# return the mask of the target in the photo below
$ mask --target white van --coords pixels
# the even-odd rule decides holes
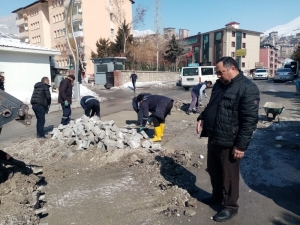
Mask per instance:
[[[190,87],[196,86],[199,82],[200,81],[202,82],[207,81],[211,81],[213,85],[214,84],[218,78],[217,78],[215,66],[201,66],[197,67],[183,67],[181,71],[180,78],[180,80],[181,86],[185,88],[185,90],[189,90]]]

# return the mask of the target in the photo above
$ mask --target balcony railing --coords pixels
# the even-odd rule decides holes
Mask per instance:
[[[82,21],[82,14],[77,14],[73,15],[73,22],[76,21]]]
[[[28,31],[24,31],[24,32],[19,33],[19,38],[24,39],[24,38],[28,38],[29,36],[29,32]]]
[[[70,2],[70,0],[64,0],[64,7],[68,7],[68,6]],[[82,3],[82,0],[75,0],[74,3],[74,5],[77,5]]]
[[[19,26],[26,24],[28,24],[28,20],[26,20],[23,18],[16,20],[16,25]]]

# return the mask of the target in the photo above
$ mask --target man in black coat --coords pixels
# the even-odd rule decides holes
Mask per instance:
[[[96,114],[100,119],[100,103],[98,99],[93,96],[85,96],[81,99],[80,103],[85,112],[85,115],[89,117],[93,117]]]
[[[213,217],[214,221],[222,222],[230,219],[238,213],[239,183],[239,171],[240,161],[244,153],[248,146],[253,133],[255,131],[258,120],[258,113],[260,97],[260,92],[256,85],[239,71],[237,63],[232,57],[223,57],[217,62],[216,69],[219,80],[214,85],[209,103],[205,109],[200,115],[197,120],[197,134],[202,127],[201,137],[208,137],[207,170],[210,176],[213,191],[211,197],[202,200],[205,204],[209,204],[223,203],[224,208]]]
[[[31,99],[32,108],[36,116],[37,120],[36,128],[37,130],[37,138],[45,138],[44,130],[45,120],[45,114],[48,113],[50,105],[51,105],[51,95],[49,89],[50,87],[49,82],[49,78],[47,77],[43,77],[40,82],[39,82],[34,85],[34,90]]]
[[[130,79],[131,78],[134,91],[135,91],[136,87],[136,85],[135,87],[136,81],[138,78],[137,74],[136,74],[134,70],[132,75],[131,73]]]
[[[63,115],[62,117],[61,124],[66,125],[70,122],[71,111],[72,97],[72,90],[75,77],[74,75],[69,75],[68,77],[64,79],[60,82],[58,99],[58,103],[60,103],[63,111]]]
[[[153,114],[154,133],[154,137],[151,141],[156,142],[161,141],[161,139],[164,135],[165,123],[165,119],[171,112],[171,110],[173,106],[173,99],[171,99],[167,97],[159,95],[154,95],[146,96],[143,94],[139,94],[137,97],[137,101],[139,102],[138,119],[141,125],[140,131],[144,129],[149,117],[149,112],[152,112]]]
[[[139,102],[137,101],[137,97],[134,97],[132,100],[132,106],[136,113],[138,114],[139,108]],[[147,124],[151,124],[153,118],[151,114],[148,119]],[[147,93],[140,93],[146,97],[151,95],[153,94]],[[139,118],[138,121],[139,123]]]

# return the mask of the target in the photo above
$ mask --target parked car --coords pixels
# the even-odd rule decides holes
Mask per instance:
[[[276,70],[274,77],[274,82],[281,81],[292,81],[294,78],[294,74],[291,68],[280,68]]]
[[[256,70],[253,75],[253,80],[260,79],[266,79],[267,81],[268,77],[268,69],[256,69]]]

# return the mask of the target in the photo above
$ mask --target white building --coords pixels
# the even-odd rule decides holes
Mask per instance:
[[[51,56],[60,55],[60,51],[43,47],[19,42],[12,39],[0,38],[0,71],[5,77],[5,91],[10,94],[18,98],[21,94],[21,96],[33,91],[34,84],[40,81],[42,77],[48,77],[51,81],[50,66],[50,62],[49,57]]]

